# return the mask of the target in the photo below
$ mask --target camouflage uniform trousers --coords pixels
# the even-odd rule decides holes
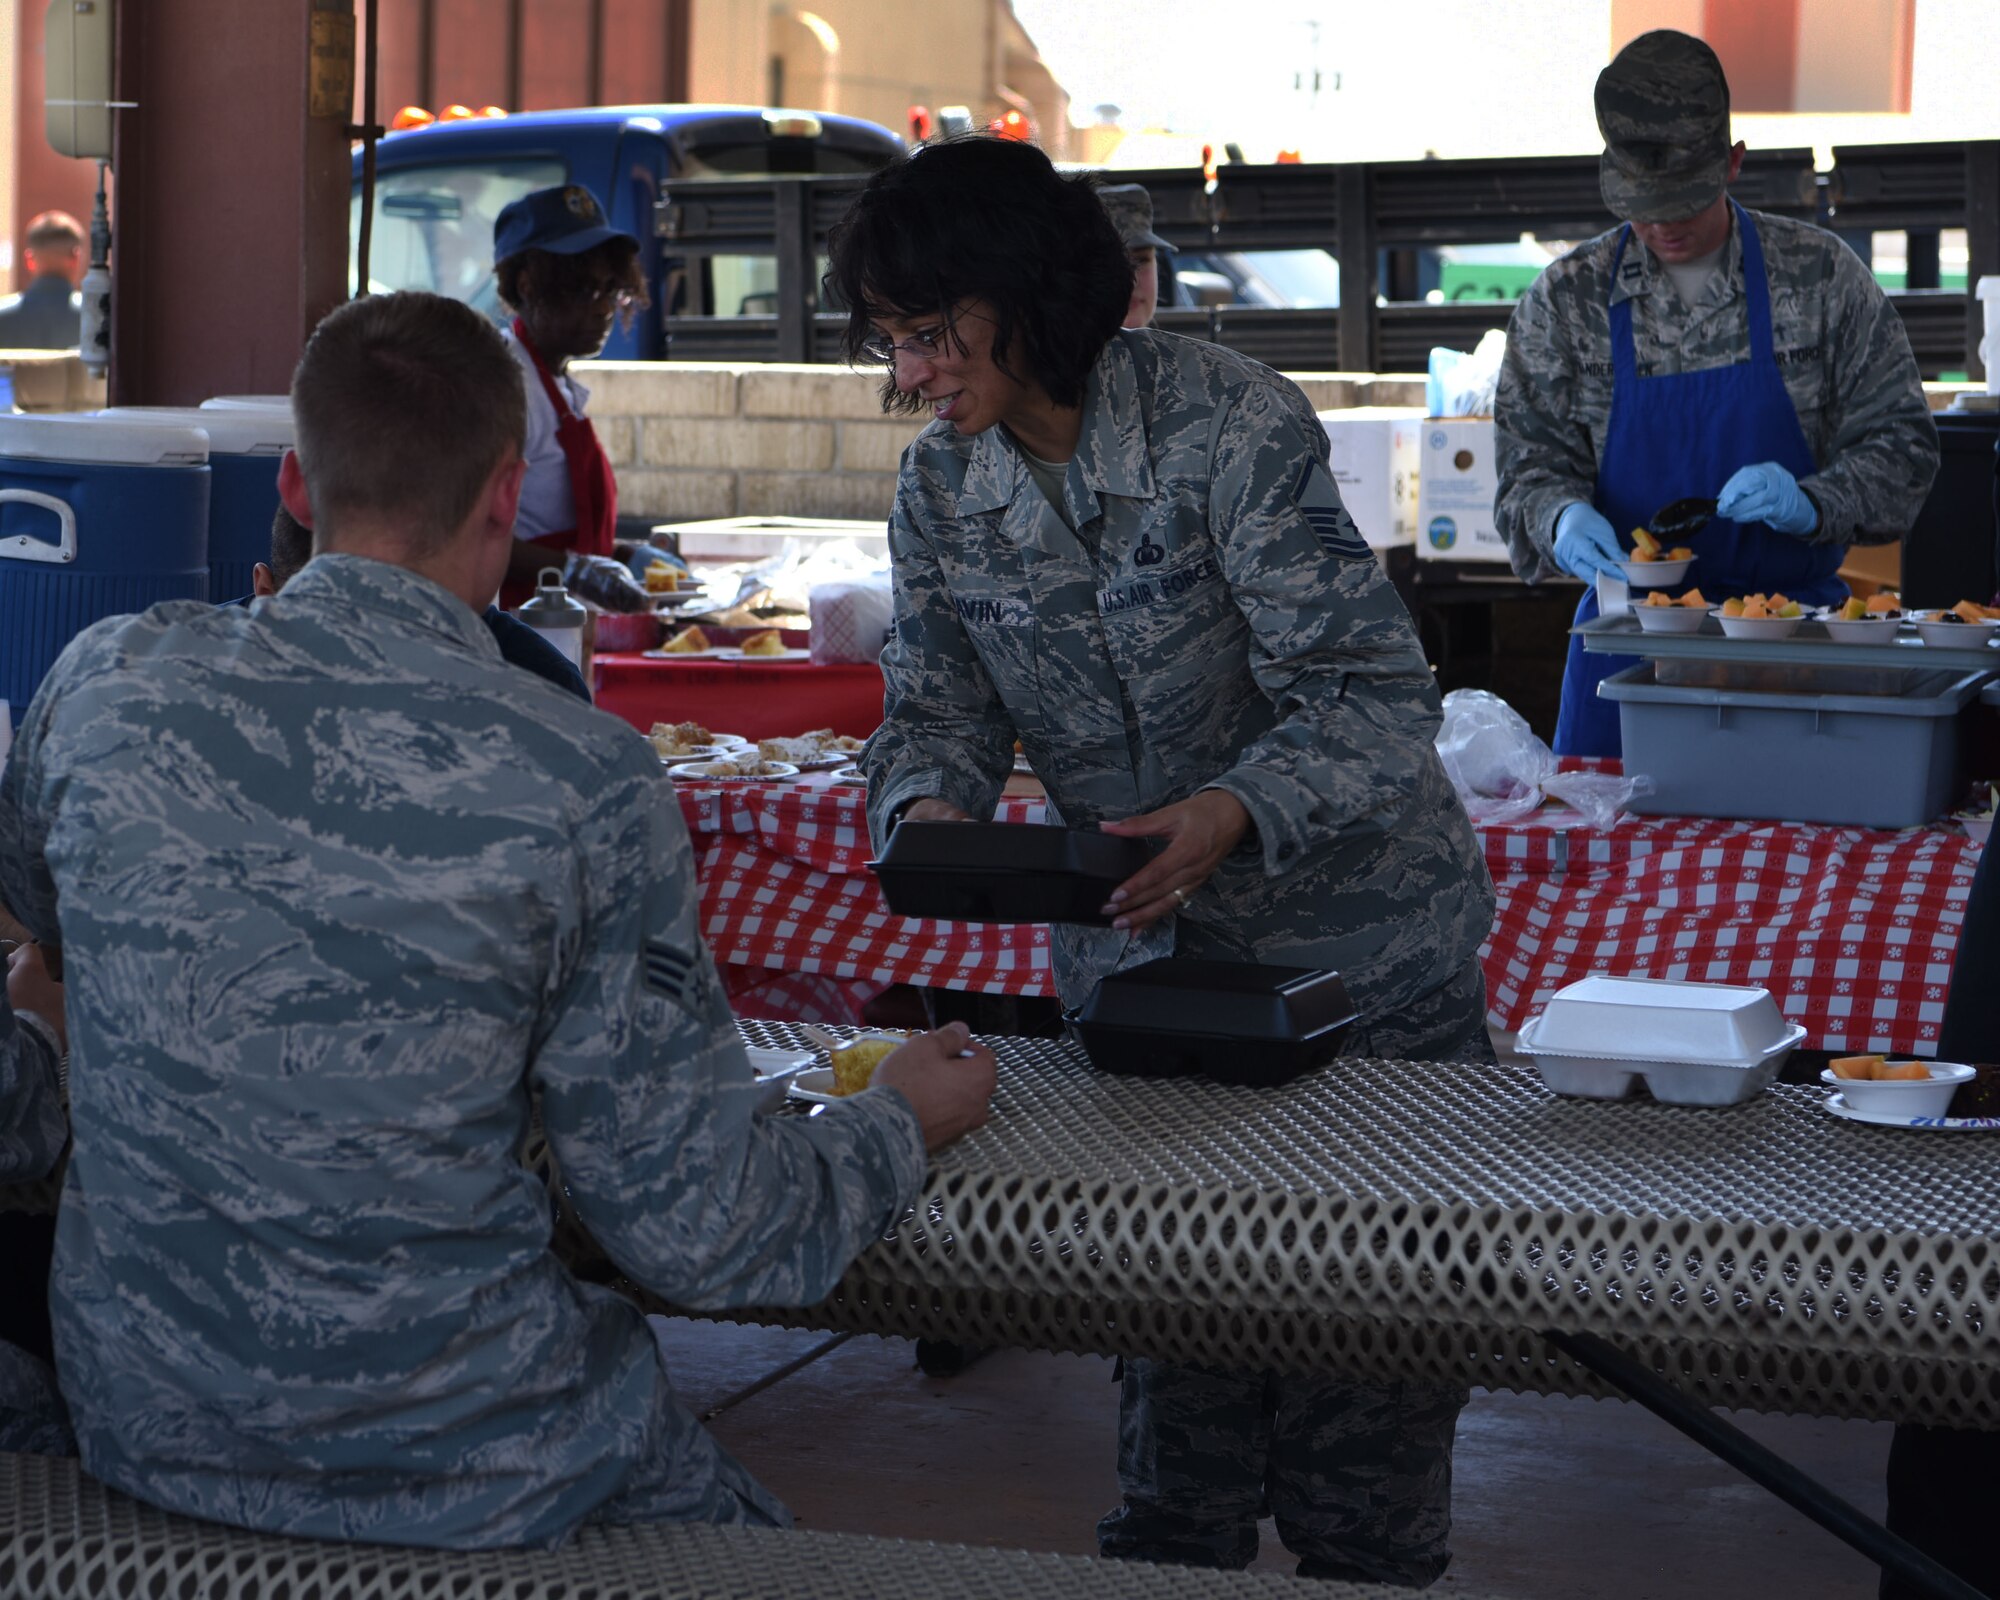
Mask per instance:
[[[1457,1417],[1469,1395],[1464,1385],[1360,1381],[1320,1375],[1243,1373],[1130,1358],[1123,1363],[1118,1468],[1123,1504],[1099,1521],[1099,1546],[1104,1556],[1230,1569],[1246,1567],[1258,1551],[1258,1518],[1269,1511],[1285,1547],[1299,1557],[1300,1577],[1425,1587],[1449,1565],[1451,1454]],[[1476,957],[1447,984],[1349,1038],[1348,1054],[1490,1064],[1495,1061],[1485,1027],[1484,980]]]

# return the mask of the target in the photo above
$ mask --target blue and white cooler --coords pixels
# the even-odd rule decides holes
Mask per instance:
[[[118,407],[98,414],[108,418],[127,418],[204,430],[208,437],[211,478],[208,549],[210,578],[207,594],[212,603],[223,604],[251,594],[253,565],[269,560],[272,525],[279,502],[277,477],[283,454],[294,442],[289,401],[279,396],[272,402],[223,408]]]
[[[206,599],[209,587],[208,544],[210,485],[207,435],[198,429],[136,418],[61,414],[45,416],[0,416],[0,695],[19,716],[60,651],[83,629],[103,617],[137,612],[165,599]]]

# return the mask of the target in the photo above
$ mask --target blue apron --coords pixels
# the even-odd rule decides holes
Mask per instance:
[[[1800,479],[1818,470],[1773,354],[1770,296],[1760,240],[1748,215],[1730,202],[1741,240],[1750,350],[1745,364],[1640,379],[1636,371],[1630,300],[1609,306],[1614,382],[1608,430],[1593,503],[1620,534],[1646,525],[1659,509],[1680,498],[1714,496],[1738,468],[1773,460]],[[1687,581],[1715,601],[1755,592],[1778,592],[1807,604],[1836,604],[1847,592],[1836,575],[1843,553],[1837,546],[1813,545],[1760,524],[1741,525],[1718,517],[1687,542],[1698,556]],[[1575,637],[1569,643],[1555,743],[1557,754],[1615,756],[1621,751],[1617,704],[1597,696],[1597,683],[1639,659],[1584,652]],[[1599,615],[1594,583],[1577,608],[1579,625]],[[1632,234],[1626,226],[1611,268],[1614,286]]]

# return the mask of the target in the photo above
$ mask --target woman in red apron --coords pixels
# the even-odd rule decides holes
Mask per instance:
[[[530,595],[541,567],[556,566],[572,591],[607,610],[637,611],[649,605],[644,589],[621,563],[616,538],[616,485],[610,464],[583,409],[588,393],[566,374],[570,362],[598,354],[618,319],[649,303],[635,237],[609,226],[597,199],[583,186],[567,185],[532,192],[502,209],[495,226],[495,274],[501,299],[515,314],[505,336],[521,364],[528,393],[527,460],[516,546],[501,596],[503,608],[518,605]]]

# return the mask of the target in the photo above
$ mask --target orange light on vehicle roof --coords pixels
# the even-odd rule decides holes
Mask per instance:
[[[989,131],[1006,138],[1024,142],[1030,141],[1032,137],[1029,121],[1025,115],[1017,109],[1010,109],[989,124]]]
[[[1202,149],[1202,167],[1204,179],[1210,184],[1217,183],[1217,169],[1214,148],[1211,144],[1203,144]]]
[[[1296,149],[1281,149],[1276,155],[1275,160],[1277,164],[1300,164],[1301,160],[1300,152]]]
[[[472,119],[477,115],[470,107],[459,103],[453,103],[446,106],[438,113],[437,120],[443,122]]]
[[[484,118],[502,118],[508,114],[505,108],[490,104],[479,108],[478,115]]]
[[[925,105],[913,104],[908,108],[907,119],[912,144],[921,144],[930,141],[934,125],[931,113]]]
[[[406,105],[395,113],[391,125],[393,131],[404,131],[429,126],[436,120],[428,110],[416,105]]]

